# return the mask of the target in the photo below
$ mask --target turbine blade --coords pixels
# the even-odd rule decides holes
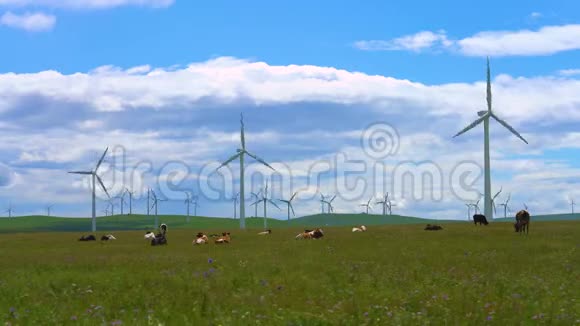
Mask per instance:
[[[98,181],[102,188],[105,192],[109,198],[111,198],[105,186],[104,185],[104,184],[101,179],[98,175],[95,175]]]
[[[224,162],[217,168],[216,168],[215,172],[216,171],[222,167],[226,165],[232,161],[238,158],[242,153],[241,151],[240,153],[238,153],[234,155]]]
[[[94,172],[90,171],[71,171],[67,173],[74,174],[90,175]]]
[[[298,191],[297,191],[291,196],[290,201],[292,201],[298,193]]]
[[[487,91],[486,93],[487,97],[488,111],[490,111],[491,113],[492,103],[491,83],[490,70],[489,57],[487,57]]]
[[[243,115],[242,113],[240,114],[241,118],[240,120],[241,126],[241,138],[242,150],[245,150],[245,143],[244,126],[243,119]]]
[[[512,127],[506,122],[502,120],[493,113],[491,113],[491,116],[498,122],[510,131],[524,142],[524,143],[528,144],[528,142]]]
[[[295,216],[295,213],[292,205],[290,204],[292,203],[289,204],[292,212],[293,216]]]
[[[503,188],[500,188],[500,192],[499,190],[493,197],[493,200],[495,200],[500,193],[501,193]]]
[[[484,115],[473,122],[455,135],[454,134],[453,138],[457,137],[462,134],[468,131],[476,126],[485,120],[490,115],[486,114]]]
[[[105,156],[108,150],[108,146],[102,155],[96,166],[95,171],[96,172],[104,159]]]
[[[268,203],[269,202],[273,205],[279,209],[281,208],[275,203],[275,202],[270,199],[268,199]]]
[[[244,151],[247,155],[253,158],[259,162],[263,164],[268,167],[274,171],[276,171],[275,169],[262,159],[255,155],[247,151]]]
[[[329,202],[329,203],[333,203],[332,202],[336,197],[336,196],[335,194]]]

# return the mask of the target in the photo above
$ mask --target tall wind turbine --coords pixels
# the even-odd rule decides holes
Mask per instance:
[[[51,216],[50,213],[50,209],[56,204],[51,204],[46,206],[47,212],[47,216]]]
[[[124,215],[124,205],[126,202],[125,197],[126,193],[127,192],[123,191],[120,196],[116,196],[115,198],[119,199],[120,203],[121,213],[119,214]]]
[[[98,181],[101,187],[110,199],[110,196],[100,177],[98,176],[97,171],[101,164],[109,148],[107,147],[97,164],[93,171],[73,171],[67,172],[72,174],[91,175],[92,177],[92,232],[96,232],[96,181]]]
[[[471,208],[472,204],[469,203],[465,203],[465,206],[467,206],[467,219],[469,222],[471,215]]]
[[[244,130],[243,115],[241,115],[241,149],[237,149],[237,153],[221,164],[216,170],[239,158],[240,164],[240,228],[245,229],[245,200],[244,189],[244,155],[247,155],[253,158],[257,161],[268,167],[274,171],[277,171],[266,162],[254,154],[246,150],[245,141]]]
[[[259,201],[260,199],[260,195],[262,191],[263,190],[261,190],[256,193],[252,192],[251,191],[251,196],[253,199],[254,197],[256,201]],[[254,217],[258,217],[258,205],[255,205],[255,212]]]
[[[512,193],[508,194],[507,200],[503,203],[499,204],[499,206],[503,206],[504,210],[504,218],[507,218],[507,212],[509,209],[509,208],[508,204],[511,198],[511,194]]]
[[[296,191],[291,197],[289,200],[279,199],[278,200],[287,204],[288,223],[290,220],[290,209],[292,212],[293,216],[295,216],[295,213],[292,204],[293,199],[295,198],[298,193],[298,191]]]
[[[477,112],[479,117],[479,118],[455,135],[454,138],[464,133],[478,125],[482,122],[484,123],[484,162],[485,184],[484,190],[485,194],[484,203],[484,214],[488,220],[493,220],[492,200],[491,193],[491,177],[489,141],[489,126],[490,118],[494,119],[499,123],[506,128],[525,143],[528,144],[528,142],[512,127],[506,122],[497,117],[492,110],[492,99],[490,75],[489,58],[487,58],[487,110]]]
[[[492,200],[491,198],[493,208],[494,214],[496,213],[496,209],[495,200],[500,193],[501,193],[503,188],[499,188],[501,189],[492,197]]]
[[[371,197],[367,203],[366,204],[362,204],[359,206],[366,207],[366,213],[368,216],[369,210],[370,209],[372,209],[370,203],[371,202],[373,198]]]
[[[390,211],[391,201],[390,203],[389,195],[388,191],[383,198],[382,200],[375,202],[375,204],[381,204],[382,208],[382,214],[383,216],[387,214],[388,211]]]
[[[256,205],[261,201],[263,202],[264,212],[264,229],[267,229],[267,204],[269,203],[273,205],[277,208],[280,209],[280,207],[273,201],[269,198],[268,197],[268,181],[266,184],[265,190],[261,199],[253,204],[257,204]]]
[[[326,201],[326,198],[330,196],[326,196],[321,193],[320,194],[320,200],[319,200],[321,204],[321,214],[323,214],[325,213],[325,209],[324,208],[328,203],[328,201]]]
[[[114,207],[116,206],[113,200],[113,198],[111,198],[108,202],[109,206],[110,204],[111,210],[111,216],[115,215],[114,214]]]
[[[573,215],[574,213],[574,208],[576,204],[575,203],[574,199],[570,199],[571,211]]]
[[[151,194],[153,197],[153,203],[151,207],[151,210],[154,206],[155,210],[155,225],[159,225],[158,220],[158,202],[161,201],[167,201],[167,199],[160,199],[158,198],[153,190],[151,190]]]

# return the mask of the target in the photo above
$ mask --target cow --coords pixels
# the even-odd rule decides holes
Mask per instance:
[[[271,232],[271,229],[268,229],[268,230],[261,232],[258,233],[258,235],[267,235],[271,234],[272,230]]]
[[[208,239],[208,238],[204,233],[200,232],[196,235],[196,239],[193,240],[192,244],[195,245],[203,244],[207,244],[209,240]]]
[[[145,233],[144,238],[146,240],[151,240],[155,239],[155,233],[150,231],[149,231]]]
[[[154,236],[156,237],[151,240],[151,244],[152,246],[159,245],[166,245],[167,243],[166,235],[167,229],[167,225],[163,223],[164,224],[161,224],[159,229],[160,232]]]
[[[90,235],[86,236],[81,236],[78,241],[96,241],[96,239],[94,235]]]
[[[444,229],[441,226],[437,225],[435,225],[427,224],[427,225],[424,230],[430,230],[435,231]]]
[[[101,241],[116,240],[116,238],[111,234],[107,234],[109,235],[104,235],[101,237]]]
[[[474,214],[473,217],[474,225],[477,225],[478,222],[481,225],[487,225],[489,224],[485,216],[481,214]]]
[[[216,245],[217,244],[223,244],[227,243],[229,244],[231,240],[229,232],[223,232],[221,236],[214,241]]]
[[[305,230],[305,232],[299,234],[294,238],[297,239],[318,239],[323,237],[324,235],[323,230],[319,228],[314,229],[316,230]]]
[[[354,227],[352,228],[352,232],[366,232],[367,229],[366,226],[362,225],[360,226]]]
[[[515,232],[519,232],[521,234],[525,232],[526,236],[528,233],[530,221],[530,214],[525,210],[519,210],[521,211],[517,212],[515,217],[516,219],[516,223],[514,223],[514,226]]]

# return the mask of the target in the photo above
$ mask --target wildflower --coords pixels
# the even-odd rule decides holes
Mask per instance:
[[[208,263],[211,263],[209,264],[213,263],[214,260],[212,258],[208,258]]]
[[[10,307],[9,311],[12,315],[15,311],[16,313],[16,308],[12,307]]]
[[[72,321],[75,321],[79,318],[75,315],[74,315],[70,317],[71,322]]]
[[[366,317],[368,317],[369,313],[367,312],[365,312],[364,315]]]
[[[120,320],[116,320],[110,323],[112,324],[110,325],[115,326],[122,325],[122,321]]]
[[[486,320],[491,321],[493,318],[493,316],[489,315],[488,315],[486,319]]]

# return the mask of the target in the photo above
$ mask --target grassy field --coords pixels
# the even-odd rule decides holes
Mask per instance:
[[[15,325],[331,325],[533,325],[580,325],[580,222],[533,222],[529,236],[518,236],[509,223],[493,223],[484,228],[462,223],[443,224],[444,230],[436,232],[422,231],[423,224],[372,226],[367,233],[351,233],[348,227],[325,228],[325,237],[320,240],[294,240],[299,227],[275,229],[271,236],[256,236],[257,229],[242,232],[232,228],[232,244],[221,246],[211,244],[195,247],[191,246],[194,230],[169,228],[167,246],[151,247],[144,242],[141,231],[115,231],[118,240],[108,243],[76,241],[78,233],[21,233],[0,235],[0,323]],[[202,230],[210,233],[224,230]]]

